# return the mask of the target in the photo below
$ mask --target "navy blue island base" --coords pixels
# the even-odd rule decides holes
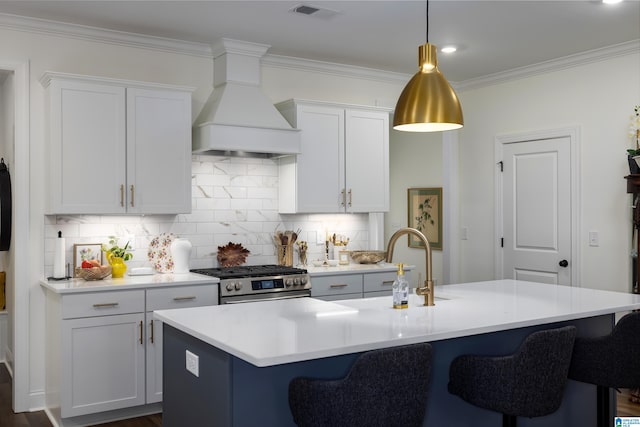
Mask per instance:
[[[345,375],[357,357],[357,353],[264,367],[257,367],[164,323],[163,362],[163,427],[205,426],[218,427],[281,427],[294,426],[288,403],[288,384],[291,379],[298,376],[321,378],[339,378]],[[448,393],[447,389],[449,365],[456,356],[463,354],[499,355],[513,353],[527,335],[534,331],[575,324],[579,336],[597,336],[607,334],[612,330],[615,319],[613,313],[564,322],[553,323],[436,341],[431,342],[433,349],[433,366],[424,426],[440,427],[449,425],[481,427],[494,427],[502,424],[501,414],[475,407]],[[519,427],[556,427],[577,426],[588,427],[596,425],[596,387],[568,380],[562,405],[558,411],[549,416],[531,419],[518,418]],[[185,367],[186,350],[199,356],[199,376],[192,375]],[[611,392],[612,414],[615,414],[615,394]]]

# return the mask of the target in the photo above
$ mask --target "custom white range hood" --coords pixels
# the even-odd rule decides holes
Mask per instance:
[[[272,102],[262,91],[260,85],[260,60],[270,46],[228,39],[224,39],[213,45],[214,89],[193,127],[193,154],[226,155],[256,157],[278,157],[300,153],[300,131],[291,127],[274,106]]]

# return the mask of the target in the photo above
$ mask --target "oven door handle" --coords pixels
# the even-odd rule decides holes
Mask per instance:
[[[300,298],[311,296],[306,294],[297,294],[299,295],[276,296],[264,298],[258,298],[238,300],[230,300],[223,302],[226,304],[234,304],[254,302],[280,300]]]

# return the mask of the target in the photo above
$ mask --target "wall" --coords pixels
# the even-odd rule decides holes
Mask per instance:
[[[400,228],[408,226],[408,188],[442,187],[442,135],[438,133],[424,133],[402,132],[392,130],[390,134],[390,189],[390,211],[385,216],[385,242],[388,242],[392,234]],[[414,264],[416,268],[411,276],[412,281],[411,286],[422,285],[418,280],[419,274],[423,283],[426,278],[425,254],[423,250],[409,248],[407,237],[401,237],[395,245],[393,262],[397,263]],[[443,284],[442,258],[443,251],[433,250],[432,255],[433,268],[432,277],[439,284]]]
[[[468,227],[468,240],[461,241],[460,274],[463,282],[491,279],[494,275],[494,174],[495,170],[494,149],[494,138],[498,135],[579,125],[581,204],[572,217],[581,223],[578,238],[581,271],[578,286],[628,292],[630,288],[631,196],[627,194],[624,176],[628,175],[626,149],[632,146],[627,134],[633,107],[640,104],[640,52],[636,49],[635,53],[618,56],[528,78],[461,92],[460,96],[465,115],[465,127],[459,132],[460,184],[460,225]],[[600,247],[588,247],[588,233],[592,229],[600,232]]]
[[[58,230],[62,231],[67,246],[66,261],[73,264],[73,243],[107,243],[109,235],[119,236],[121,245],[126,244],[126,236],[134,236],[135,249],[133,259],[127,263],[131,267],[141,267],[150,265],[147,259],[147,248],[151,239],[162,233],[173,233],[192,242],[191,268],[217,267],[217,248],[230,242],[240,243],[251,252],[247,260],[248,265],[275,264],[277,260],[273,240],[275,230],[302,230],[298,240],[309,241],[308,261],[324,257],[324,245],[316,245],[316,233],[323,235],[326,229],[331,233],[344,234],[350,238],[349,249],[366,249],[368,244],[368,219],[366,214],[340,215],[279,215],[278,210],[278,171],[277,160],[269,160],[204,156],[194,156],[192,166],[192,184],[193,204],[191,214],[134,216],[64,215],[45,217],[45,275],[51,275],[54,243]],[[297,251],[293,261],[298,262]]]

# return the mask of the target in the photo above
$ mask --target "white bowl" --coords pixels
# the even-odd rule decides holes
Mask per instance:
[[[327,260],[328,263],[330,267],[336,267],[338,264],[338,260]]]
[[[313,266],[317,267],[321,267],[322,266],[324,261],[322,260],[313,260],[312,262]]]

